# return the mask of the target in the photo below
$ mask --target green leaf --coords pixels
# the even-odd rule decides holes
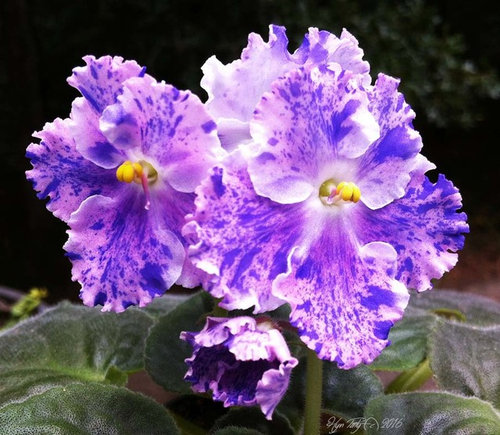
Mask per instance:
[[[153,322],[148,315],[136,309],[131,309],[119,314],[113,313],[103,313],[98,309],[64,303],[1,333],[0,336],[0,407],[13,400],[20,401],[33,394],[38,394],[53,387],[77,381],[104,382],[116,382],[123,386],[127,378],[125,373],[139,370],[144,367],[143,355],[146,335]]]
[[[375,398],[368,404],[365,414],[365,427],[368,435],[372,434],[383,435],[406,434],[411,435],[416,434],[423,435],[446,434],[500,434],[500,416],[489,403],[476,398],[467,398],[448,393],[416,393],[392,394]]]
[[[273,435],[277,434],[284,435],[294,435],[294,432],[288,420],[278,412],[276,410],[273,414],[272,420],[267,420],[264,416],[259,408],[255,407],[249,408],[233,408],[224,416],[217,420],[210,432],[220,433],[221,429],[234,427],[254,430],[250,434],[257,432],[266,435]],[[238,432],[244,434],[249,432]]]
[[[383,393],[383,387],[378,377],[367,367],[362,365],[350,370],[344,370],[337,368],[335,364],[324,361],[323,366],[323,407],[335,415],[347,418],[354,418],[363,416],[364,409],[369,400]],[[286,394],[278,406],[278,410],[288,418],[297,431],[301,428],[303,421],[305,397],[306,367],[306,359],[301,359],[300,363],[292,372],[290,384]]]
[[[190,298],[193,294],[181,294],[183,295],[167,293],[159,297],[154,298],[146,307],[138,309],[154,318],[155,320],[165,315]]]
[[[438,383],[442,388],[469,396],[472,395],[491,402],[500,409],[500,326],[495,326],[483,328],[466,324],[441,322],[430,338],[430,351],[431,367],[437,379]]]
[[[41,394],[34,395],[21,403],[12,403],[3,408],[0,413],[0,434],[44,434],[144,434],[173,435],[179,433],[173,421],[164,408],[151,399],[123,388],[107,385],[89,384],[73,384],[53,388]]]
[[[362,416],[367,403],[371,399],[383,393],[383,387],[379,379],[368,367],[361,365],[349,370],[343,370],[325,362],[323,372],[323,407],[332,411],[337,415],[346,418],[353,418]]]
[[[428,337],[433,327],[437,321],[437,317],[424,311],[410,309],[405,313],[405,317],[392,328],[389,334],[389,339],[391,343],[370,366],[372,370],[392,370],[396,371],[405,370],[415,367],[425,358],[427,351],[427,343]]]
[[[183,379],[187,369],[184,359],[192,355],[192,347],[179,338],[181,331],[202,330],[206,313],[210,312],[213,304],[211,296],[205,292],[199,292],[176,307],[168,313],[158,318],[147,339],[145,355],[146,361],[146,369],[153,379],[167,390],[174,392],[187,393],[191,391],[190,386]]]
[[[468,324],[487,326],[499,324],[500,314],[500,304],[492,300],[482,297],[465,293],[445,290],[434,290],[418,294],[413,293],[402,320],[395,324],[389,335],[390,344],[370,366],[373,370],[387,370],[402,371],[416,367],[426,357],[428,348],[428,337],[438,323],[443,321],[448,323],[457,320],[463,320]]]
[[[473,294],[448,290],[433,290],[417,294],[413,294],[410,300],[410,307],[431,312],[442,309],[455,310],[460,312],[465,315],[466,323],[482,326],[498,325],[500,321],[500,304],[494,300]]]

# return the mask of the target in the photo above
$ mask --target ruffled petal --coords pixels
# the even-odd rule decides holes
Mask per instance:
[[[207,113],[199,98],[188,91],[180,91],[170,85],[156,82],[153,78],[148,76],[141,78],[131,78],[124,83],[122,95],[118,97],[118,103],[107,108],[100,121],[100,128],[109,141],[117,147],[126,150],[129,156],[136,154],[139,158],[143,158],[153,165],[157,170],[161,169],[159,176],[166,180],[174,189],[183,192],[192,192],[223,153],[216,131],[216,124]]]
[[[404,96],[397,91],[399,80],[380,73],[375,85],[369,94],[370,100],[370,109],[380,126],[380,137],[359,159],[356,165],[358,171],[355,177],[362,194],[362,200],[370,209],[375,209],[385,206],[395,199],[400,198],[405,194],[407,184],[410,180],[410,175],[419,162],[418,154],[422,147],[422,141],[418,132],[414,129],[412,124],[415,114],[408,104],[404,100]]]
[[[187,250],[188,242],[182,234],[182,229],[186,222],[186,216],[192,214],[195,209],[195,194],[179,192],[173,189],[167,184],[163,183],[161,186],[152,185],[152,190],[158,187],[161,193],[153,206],[159,206],[163,208],[163,217],[169,230],[176,235]],[[177,280],[176,284],[186,288],[193,288],[198,286],[207,278],[207,274],[193,265],[186,254],[181,274]]]
[[[222,401],[225,406],[248,406],[259,405],[267,419],[271,419],[273,411],[287,390],[291,371],[299,362],[291,355],[284,338],[277,329],[269,329],[261,330],[254,319],[249,317],[221,318],[208,317],[204,329],[199,332],[181,332],[181,338],[191,344],[194,349],[192,357],[186,359],[188,369],[185,378],[197,392],[206,392],[212,390],[214,400]]]
[[[251,134],[257,145],[251,149],[245,148],[249,163],[249,172],[257,193],[280,203],[293,203],[305,200],[312,192],[317,192],[321,183],[333,176],[342,177],[337,164],[337,160],[357,157],[364,153],[371,143],[379,137],[379,128],[374,118],[368,109],[368,99],[365,91],[359,89],[351,73],[342,70],[335,64],[331,64],[332,69],[323,66],[311,70],[301,69],[290,72],[285,77],[274,82],[271,93],[264,96],[256,109],[251,125]],[[338,182],[351,180],[339,179]]]
[[[370,210],[359,203],[352,221],[356,228],[356,233],[363,242],[378,240],[389,243],[396,249],[398,256],[396,278],[408,287],[421,291],[432,288],[431,279],[439,278],[456,264],[458,257],[457,251],[464,246],[464,234],[469,232],[466,214],[457,212],[462,206],[461,197],[457,189],[442,174],[434,185],[419,171],[413,175],[405,196],[378,210]]]
[[[238,154],[234,154],[224,161],[225,165],[214,169],[210,177],[205,180],[197,190],[196,212],[184,229],[184,234],[190,237],[192,245],[189,249],[189,256],[197,267],[212,275],[210,282],[206,283],[205,288],[217,297],[223,298],[220,305],[227,309],[246,309],[255,305],[255,312],[262,312],[274,309],[284,303],[271,295],[271,282],[279,274],[286,270],[286,259],[289,252],[295,245],[300,235],[300,224],[305,221],[301,208],[295,205],[281,205],[256,195],[245,167],[240,160]]]
[[[357,78],[361,84],[368,85],[371,81],[368,62],[362,60],[363,52],[358,45],[358,41],[344,29],[340,38],[328,32],[311,27],[298,50],[291,55],[288,50],[288,41],[284,27],[270,25],[269,42],[264,42],[260,35],[250,33],[248,40],[248,46],[243,50],[241,58],[225,66],[214,56],[207,60],[202,68],[204,75],[201,84],[208,94],[207,108],[218,124],[218,131],[224,148],[230,151],[250,140],[246,129],[241,125],[249,121],[257,104],[264,93],[270,90],[271,83],[288,72],[305,64],[310,66],[332,62],[336,62],[343,68],[358,74]],[[221,118],[226,121],[221,123]]]
[[[369,74],[370,66],[368,62],[363,60],[364,51],[359,47],[357,39],[344,28],[339,38],[330,32],[311,27],[305,37],[302,45],[297,52],[306,56],[304,65],[317,65],[323,63],[337,62],[344,70],[348,70],[360,75],[359,77],[360,83],[366,86],[370,84],[371,78]]]
[[[320,233],[302,252],[298,251],[289,259],[289,271],[276,279],[273,288],[273,294],[288,301],[292,307],[290,318],[292,324],[298,328],[301,339],[323,359],[334,361],[342,368],[349,369],[361,363],[371,363],[389,343],[387,337],[391,326],[401,318],[409,298],[408,293],[404,285],[394,279],[396,271],[396,251],[390,245],[380,242],[375,242],[359,247],[349,233],[345,231],[345,224],[340,218],[325,225]]]
[[[73,73],[67,80],[70,85],[78,89],[82,95],[89,103],[92,108],[96,113],[101,114],[105,107],[115,103],[123,82],[130,77],[139,77],[145,75],[145,69],[139,65],[134,61],[123,61],[122,57],[103,56],[97,59],[93,56],[86,56],[82,59],[86,62],[86,66],[74,68]]]
[[[287,48],[288,42],[284,27],[270,25],[269,30],[269,41],[265,43],[259,34],[251,33],[248,38],[248,46],[243,50],[241,58],[227,65],[222,64],[214,55],[206,61],[202,68],[204,75],[201,81],[201,85],[207,92],[209,97],[206,104],[210,114],[215,118],[232,118],[242,121],[247,121],[251,119],[254,109],[263,93],[267,91],[274,80],[297,65],[291,59]]]
[[[57,119],[52,123],[47,123],[42,131],[33,135],[41,140],[40,144],[32,143],[27,149],[26,155],[31,161],[33,169],[26,172],[27,178],[32,182],[35,189],[39,192],[37,196],[41,199],[49,197],[47,208],[57,217],[66,222],[70,216],[88,196],[96,194],[111,195],[116,189],[118,184],[113,171],[108,171],[97,166],[83,157],[76,149],[75,142],[71,133],[71,119]]]
[[[155,297],[164,293],[179,277],[185,257],[185,251],[181,243],[173,233],[168,231],[169,223],[164,217],[166,206],[159,207],[156,198],[152,197],[151,210],[144,210],[144,197],[138,185],[124,185],[122,193],[112,198],[100,196],[93,196],[87,199],[69,220],[69,239],[64,247],[73,264],[72,277],[82,284],[81,298],[86,305],[103,305],[103,310],[122,311],[130,305],[144,306]]]
[[[100,114],[94,110],[88,100],[82,97],[74,99],[70,116],[73,122],[70,125],[72,134],[75,141],[77,150],[87,159],[100,167],[108,169],[115,168],[126,159],[125,153],[111,144],[102,133],[99,128],[99,120]]]

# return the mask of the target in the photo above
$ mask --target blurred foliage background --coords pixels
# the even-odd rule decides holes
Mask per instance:
[[[372,0],[298,0],[293,2],[284,0],[72,0],[3,0],[0,4],[0,196],[1,212],[0,235],[0,285],[26,290],[34,285],[47,287],[53,299],[77,297],[78,285],[70,282],[70,263],[63,255],[62,246],[66,239],[65,226],[47,211],[23,176],[30,165],[23,155],[34,131],[42,129],[44,122],[69,115],[71,101],[79,94],[65,82],[73,67],[83,65],[82,55],[120,55],[146,65],[150,74],[184,89],[190,88],[204,99],[206,95],[199,86],[202,63],[214,53],[223,63],[236,59],[245,45],[248,32],[258,32],[266,39],[270,23],[286,25],[293,52],[311,25],[339,34],[344,26],[357,37],[372,68],[372,75],[382,72],[402,78],[401,89],[417,114],[415,125],[424,138],[424,154],[462,190],[464,207],[470,218],[471,232],[459,265],[440,285],[471,290],[477,281],[494,282],[492,289],[499,290],[500,248],[498,161],[495,157],[499,124],[500,8],[491,1]]]

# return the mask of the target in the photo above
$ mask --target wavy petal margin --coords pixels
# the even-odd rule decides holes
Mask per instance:
[[[189,257],[196,266],[212,276],[205,284],[205,289],[215,296],[222,299],[220,305],[228,310],[254,308],[255,313],[273,310],[285,302],[271,295],[271,283],[277,275],[286,271],[286,257],[299,240],[305,217],[301,208],[295,205],[281,205],[259,196],[255,193],[244,164],[238,154],[233,154],[226,159],[222,165],[213,169],[211,174],[197,190],[196,213],[189,218],[190,222],[183,229],[184,235],[190,239],[191,245],[188,250]]]
[[[150,210],[145,210],[143,194],[138,185],[125,185],[121,195],[110,198],[97,195],[86,199],[69,220],[69,238],[64,248],[73,264],[72,277],[82,285],[81,297],[84,303],[89,306],[102,305],[105,312],[111,310],[121,312],[131,305],[146,306],[154,297],[159,296],[169,289],[180,276],[185,255],[184,247],[175,235],[166,229],[169,227],[162,214],[162,207],[157,207],[153,197]]]
[[[360,247],[351,237],[343,223],[337,221],[324,228],[318,238],[308,246],[290,256],[288,272],[277,278],[273,285],[273,294],[289,302],[292,307],[290,322],[297,327],[302,340],[323,359],[337,362],[339,368],[350,369],[361,363],[370,364],[389,343],[387,339],[389,331],[393,324],[401,318],[410,296],[404,285],[394,279],[396,271],[396,252],[390,245],[380,242],[373,242]]]
[[[190,332],[182,332],[180,337],[194,347],[193,355],[186,360],[188,367],[185,379],[193,384],[192,388],[198,392],[206,392],[211,388],[214,400],[223,402],[225,406],[250,406],[259,405],[266,418],[270,420],[274,410],[284,395],[288,387],[291,371],[299,362],[292,356],[285,341],[280,332],[275,329],[260,329],[255,320],[249,317],[223,318],[208,317],[204,329],[198,333]]]
[[[390,243],[396,250],[398,254],[396,279],[410,288],[423,291],[432,287],[431,279],[437,279],[454,267],[458,259],[457,251],[464,246],[464,234],[469,232],[466,214],[457,212],[462,207],[461,196],[457,188],[441,174],[434,185],[421,171],[413,175],[404,197],[378,210],[370,210],[364,207],[357,208],[352,220],[357,235],[361,241],[378,240]]]
[[[27,148],[26,155],[31,161],[34,168],[26,172],[26,176],[33,184],[34,189],[38,192],[37,196],[41,199],[49,198],[47,205],[48,210],[63,221],[67,222],[72,214],[88,196],[97,194],[106,195],[112,195],[117,188],[118,183],[113,172],[103,169],[86,159],[77,151],[71,130],[72,121],[68,119],[57,119],[53,122],[45,124],[44,129],[33,136],[40,139],[40,144],[32,143]]]

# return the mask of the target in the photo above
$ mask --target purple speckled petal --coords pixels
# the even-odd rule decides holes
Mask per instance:
[[[250,33],[248,40],[248,45],[243,51],[241,58],[225,66],[213,56],[202,67],[204,75],[201,84],[208,94],[207,108],[217,122],[219,135],[224,148],[230,151],[250,140],[245,128],[240,125],[249,121],[257,104],[264,93],[270,90],[272,82],[286,73],[303,65],[310,66],[332,62],[338,63],[342,68],[358,74],[357,78],[361,84],[368,85],[371,81],[368,62],[362,60],[363,52],[358,46],[358,41],[344,29],[340,38],[328,32],[311,27],[302,44],[294,54],[288,52],[288,41],[284,27],[270,25],[269,42],[264,42],[260,35]],[[240,123],[230,123],[231,119]]]
[[[100,115],[94,110],[89,102],[83,96],[75,99],[72,105],[71,115],[72,123],[70,124],[71,132],[75,141],[77,150],[88,160],[103,168],[111,169],[116,167],[126,159],[124,152],[110,144],[99,129],[99,119]]]
[[[57,217],[66,222],[70,216],[88,196],[96,194],[111,195],[117,188],[118,181],[116,180],[114,172],[103,169],[84,159],[76,149],[70,126],[72,121],[57,119],[52,123],[47,123],[42,131],[33,135],[41,140],[40,144],[33,143],[27,149],[26,155],[31,161],[33,169],[26,172],[27,178],[32,181],[35,189],[39,192],[37,196],[41,199],[50,197],[47,207]]]
[[[308,34],[305,35],[304,42],[297,52],[304,52],[307,57],[304,65],[317,65],[323,63],[335,62],[341,65],[342,69],[351,71],[359,75],[360,82],[365,86],[370,84],[371,78],[369,74],[370,68],[369,63],[363,60],[364,52],[359,46],[356,38],[345,29],[343,29],[340,38],[327,31],[321,30],[321,31],[316,28],[309,28]]]
[[[297,251],[290,259],[290,267],[288,273],[278,277],[273,286],[273,294],[291,303],[292,309],[290,317],[291,323],[297,327],[302,340],[323,359],[334,361],[342,368],[349,369],[359,364],[372,362],[388,344],[387,336],[392,325],[401,318],[409,297],[408,292],[402,284],[394,279],[396,271],[396,251],[388,243],[374,242],[360,247],[352,238],[351,230],[347,231],[348,220],[343,221],[341,214],[322,222],[323,229],[318,236],[317,231],[311,231],[311,236],[317,238],[302,252]]]
[[[420,158],[418,154],[422,147],[422,141],[418,132],[414,129],[412,124],[415,114],[408,104],[404,100],[403,95],[397,91],[399,80],[380,73],[376,83],[369,93],[370,103],[370,109],[380,125],[380,138],[358,159],[357,166],[356,182],[361,190],[363,202],[371,209],[375,209],[385,206],[395,199],[400,198],[405,194],[407,184],[410,180],[410,174],[418,164]],[[387,174],[391,174],[390,178]]]
[[[281,203],[293,203],[305,200],[312,192],[316,193],[323,182],[335,175],[340,176],[336,163],[337,160],[357,157],[364,153],[371,143],[379,137],[379,128],[374,118],[368,109],[368,99],[365,91],[359,89],[353,74],[342,70],[337,64],[330,64],[329,69],[325,66],[315,68],[294,70],[272,84],[272,93],[265,94],[255,112],[251,127],[251,134],[257,146],[245,149],[249,162],[249,172],[256,191],[260,194]],[[339,179],[338,182],[352,180]]]
[[[298,364],[297,360],[293,359],[282,363],[279,368],[273,369],[269,369],[263,374],[262,379],[258,381],[255,395],[256,401],[260,406],[262,411],[266,418],[271,419],[274,410],[288,389],[289,381],[292,369]]]
[[[254,109],[263,93],[267,91],[274,80],[291,69],[297,66],[290,57],[287,47],[288,41],[283,27],[271,25],[269,29],[269,42],[264,42],[260,35],[251,32],[248,38],[248,46],[243,50],[241,58],[225,66],[214,56],[208,59],[202,67],[204,75],[200,84],[207,92],[209,97],[206,104],[210,114],[216,119],[221,118],[234,118],[241,121],[247,121],[251,119]]]
[[[183,230],[185,235],[191,234],[193,246],[189,248],[189,256],[197,267],[212,275],[212,279],[204,287],[215,296],[222,298],[221,306],[227,309],[246,309],[255,305],[255,312],[262,312],[274,309],[284,302],[271,295],[271,282],[277,275],[286,271],[286,258],[300,236],[301,227],[304,217],[301,208],[296,205],[282,205],[256,195],[245,167],[236,153],[225,160],[225,167],[216,167],[197,190],[197,211]]]
[[[206,176],[208,171],[223,154],[217,135],[216,124],[207,113],[199,98],[188,91],[180,91],[170,85],[156,82],[153,78],[148,76],[141,78],[131,78],[124,83],[122,95],[118,97],[118,103],[107,108],[100,119],[100,128],[110,142],[117,147],[126,150],[131,155],[136,153],[139,158],[143,158],[153,165],[159,172],[159,176],[167,181],[175,189],[182,192],[193,192],[195,188]]]
[[[139,65],[134,61],[123,61],[123,58],[119,57],[104,56],[97,59],[93,56],[86,56],[82,59],[86,62],[86,66],[74,68],[73,73],[67,80],[70,85],[78,89],[82,95],[89,103],[92,108],[96,113],[101,114],[105,107],[115,103],[123,82],[130,77],[139,77],[145,75],[145,69]]]
[[[465,213],[456,213],[462,206],[460,193],[442,174],[434,185],[421,172],[414,174],[405,196],[378,210],[370,210],[360,204],[356,209],[352,221],[355,225],[358,237],[363,241],[380,240],[391,244],[398,253],[397,271],[396,278],[408,287],[421,291],[432,288],[431,279],[439,278],[456,264],[458,257],[457,251],[463,247],[464,239],[463,233],[469,233]]]
[[[181,243],[173,233],[168,231],[169,223],[165,216],[166,206],[161,204],[161,197],[156,197],[159,193],[152,193],[150,211],[144,209],[144,196],[139,185],[123,185],[121,194],[113,197],[93,196],[84,201],[81,206],[69,219],[69,239],[64,247],[73,264],[72,276],[82,284],[81,298],[86,305],[103,305],[103,310],[122,311],[130,305],[144,306],[155,297],[164,293],[179,277],[185,257],[185,251]]]
[[[193,384],[193,389],[198,392],[205,392],[212,390],[214,400],[222,401],[225,406],[250,406],[259,405],[267,419],[271,419],[273,411],[287,390],[291,371],[299,362],[291,356],[287,345],[280,332],[275,329],[260,329],[255,320],[249,317],[223,318],[208,317],[204,329],[198,333],[190,332],[182,332],[180,337],[194,347],[193,356],[187,359],[188,369],[185,379]]]

